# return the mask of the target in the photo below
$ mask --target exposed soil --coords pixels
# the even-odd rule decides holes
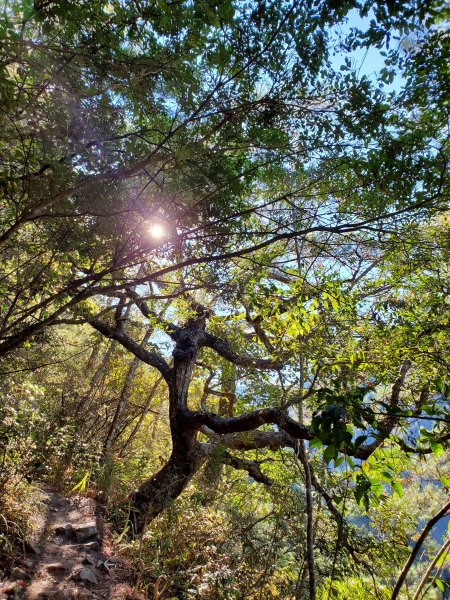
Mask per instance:
[[[99,514],[93,499],[87,498],[67,498],[54,491],[42,490],[42,513],[36,516],[37,534],[29,543],[26,554],[12,569],[8,580],[0,583],[0,598],[12,600],[70,600],[74,599],[85,600],[92,599],[113,600],[142,599],[141,594],[134,594],[134,574],[132,568],[123,560],[116,553],[106,524]]]

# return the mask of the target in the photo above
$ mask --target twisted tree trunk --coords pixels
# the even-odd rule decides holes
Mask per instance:
[[[94,318],[89,323],[100,333],[118,342],[142,361],[158,370],[169,388],[169,415],[172,446],[171,454],[166,464],[131,496],[131,518],[134,536],[144,530],[145,525],[158,515],[175,499],[179,496],[219,443],[223,449],[246,450],[269,447],[273,450],[283,447],[298,448],[298,440],[310,440],[314,437],[308,426],[290,417],[285,407],[270,407],[256,409],[237,416],[221,414],[215,414],[209,411],[205,400],[198,410],[191,410],[188,405],[188,391],[198,350],[206,346],[234,366],[263,370],[279,371],[284,364],[283,357],[271,358],[250,357],[238,354],[227,340],[204,330],[209,311],[192,301],[196,316],[182,326],[171,323],[158,316],[165,330],[175,343],[172,366],[161,354],[149,350],[134,340],[118,325],[114,328],[106,322]],[[257,481],[270,485],[270,480],[260,468],[261,461],[244,459],[223,451],[223,462],[237,469],[245,470]],[[357,450],[344,448],[343,452],[364,459],[371,455],[389,434],[396,421],[388,421],[388,416],[380,428],[383,434],[373,442],[359,446]],[[409,364],[405,363],[402,367],[399,378],[393,385],[391,403],[395,407]],[[133,296],[134,302],[147,319],[155,316],[140,298]],[[199,430],[209,438],[209,442],[201,443],[197,439]],[[260,427],[269,425],[276,426],[279,430],[257,431]],[[310,576],[312,598],[315,593],[314,577]],[[232,392],[209,390],[210,393],[228,394]],[[314,565],[310,559],[310,572],[314,572]],[[312,535],[312,514],[310,524]]]
[[[161,512],[176,498],[180,495],[193,476],[199,469],[206,459],[206,456],[197,440],[198,428],[189,417],[188,402],[188,391],[198,347],[198,343],[204,327],[204,320],[189,323],[187,327],[180,328],[176,336],[176,346],[173,352],[174,363],[166,379],[169,389],[169,415],[172,445],[172,451],[168,462],[152,477],[141,486],[133,496],[131,518],[135,534],[141,532],[147,523],[157,516]]]

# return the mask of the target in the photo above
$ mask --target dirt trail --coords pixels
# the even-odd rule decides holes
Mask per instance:
[[[115,555],[104,521],[96,513],[96,504],[91,498],[68,499],[53,491],[42,491],[42,514],[38,516],[38,536],[31,541],[23,558],[13,569],[7,581],[0,583],[0,599],[31,600],[92,600],[122,600],[142,598],[141,594],[133,597],[133,573],[129,566]]]

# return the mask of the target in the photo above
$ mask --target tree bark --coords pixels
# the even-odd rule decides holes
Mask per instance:
[[[188,390],[191,379],[199,341],[204,327],[204,319],[199,319],[178,330],[175,338],[176,346],[173,352],[174,363],[167,381],[169,389],[169,415],[172,445],[172,451],[169,459],[162,469],[142,485],[132,497],[131,519],[135,535],[142,532],[146,524],[154,518],[175,499],[179,496],[194,475],[202,465],[206,458],[201,445],[197,440],[198,429],[192,419],[188,418],[189,412],[187,404],[188,400]]]
[[[314,545],[314,523],[311,474],[309,459],[305,446],[304,440],[299,440],[297,455],[301,462],[304,470],[305,478],[306,515],[307,517],[307,559],[309,579],[309,596],[310,600],[315,600],[316,596],[316,577],[315,568]]]
[[[180,449],[173,450],[169,459],[162,469],[141,486],[132,497],[131,519],[134,535],[141,533],[149,522],[157,516],[181,494],[191,479],[204,463],[206,457],[202,454],[200,446],[195,441],[195,434],[191,440],[191,450],[185,456]]]

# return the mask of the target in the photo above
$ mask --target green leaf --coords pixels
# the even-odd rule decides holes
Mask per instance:
[[[392,473],[391,473],[387,471],[383,471],[380,476],[381,479],[387,483],[389,483],[390,484],[392,480]]]
[[[436,567],[440,568],[445,562],[448,557],[448,553],[445,549],[445,545],[441,550],[442,553],[441,554],[438,559],[436,563]]]
[[[370,463],[366,461],[362,463],[361,468],[364,473],[365,474],[367,475],[369,473],[370,469]]]
[[[435,442],[432,441],[431,440],[430,445],[432,451],[438,459],[440,457],[443,451],[443,447],[442,444]]]
[[[70,491],[71,493],[76,492],[80,493],[84,492],[87,486],[88,481],[90,474],[88,470],[83,477]]]
[[[325,461],[327,464],[334,458],[336,453],[336,449],[334,445],[332,444],[331,444],[324,450],[323,457]]]
[[[313,438],[309,443],[309,447],[312,448],[321,448],[323,445],[322,441],[318,438]]]
[[[435,582],[437,587],[443,592],[445,592],[445,588],[444,584],[440,579],[436,579]]]
[[[393,481],[392,480],[391,485],[394,491],[399,497],[403,497],[403,488],[401,484],[401,483]]]

